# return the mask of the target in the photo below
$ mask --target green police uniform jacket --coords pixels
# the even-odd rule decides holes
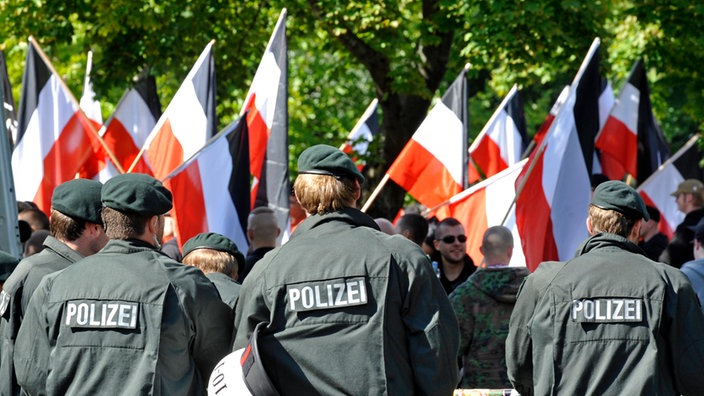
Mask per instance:
[[[520,394],[611,395],[629,394],[644,395],[664,395],[669,394],[704,395],[704,319],[697,298],[685,276],[677,269],[647,259],[638,247],[624,238],[613,234],[597,234],[587,239],[577,252],[577,257],[565,263],[543,262],[534,273],[527,277],[521,289],[511,319],[506,353],[509,378]]]
[[[238,283],[231,277],[223,273],[217,272],[207,273],[206,276],[213,284],[216,288],[223,302],[229,306],[230,308],[234,310],[240,293],[241,285]]]
[[[237,335],[234,349],[243,348],[258,322],[269,322],[268,328],[259,337],[259,352],[272,382],[281,394],[304,395],[364,394],[375,395],[450,395],[457,384],[456,356],[459,339],[457,323],[444,290],[432,271],[429,261],[417,245],[400,236],[390,236],[380,232],[373,219],[356,209],[346,208],[337,212],[309,217],[297,227],[288,243],[264,255],[245,280],[236,310]]]
[[[459,354],[463,361],[463,374],[461,382],[461,388],[512,388],[506,372],[505,344],[508,333],[509,321],[519,288],[523,280],[529,273],[526,267],[492,267],[477,270],[463,283],[457,287],[449,297],[458,320],[460,329],[460,343]]]
[[[15,367],[19,384],[31,394],[116,394],[186,395],[203,394],[211,371],[217,362],[228,353],[232,330],[231,311],[220,299],[215,287],[197,268],[183,265],[155,250],[152,246],[140,241],[111,240],[99,253],[86,258],[61,271],[44,277],[31,300],[17,338],[16,344]]]
[[[1,344],[0,351],[0,395],[16,395],[19,391],[19,387],[14,373],[13,358],[15,351],[15,341],[30,298],[44,274],[63,269],[83,258],[83,256],[52,236],[48,236],[43,243],[44,249],[40,252],[22,260],[4,284],[2,294],[0,298],[0,340]]]

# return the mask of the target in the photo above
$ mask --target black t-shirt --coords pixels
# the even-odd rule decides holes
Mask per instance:
[[[455,280],[451,281],[446,278],[442,266],[442,259],[440,254],[441,253],[437,252],[431,257],[431,261],[437,261],[440,274],[439,278],[444,289],[448,296],[456,288],[467,279],[471,275],[475,272],[477,268],[474,264],[472,258],[465,254],[464,263],[464,268],[460,274]]]

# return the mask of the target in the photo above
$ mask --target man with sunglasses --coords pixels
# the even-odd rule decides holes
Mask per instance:
[[[448,295],[458,286],[464,282],[477,269],[472,260],[466,253],[466,244],[467,238],[462,225],[457,219],[449,217],[441,221],[436,228],[434,246],[438,252],[431,258],[438,263],[439,275],[442,286]]]

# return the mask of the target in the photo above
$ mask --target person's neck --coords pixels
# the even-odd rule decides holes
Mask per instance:
[[[653,227],[653,228],[646,232],[643,236],[643,240],[646,242],[653,238],[654,236],[658,234],[659,231],[657,227]]]
[[[276,246],[276,244],[275,242],[271,242],[261,243],[252,242],[251,241],[250,246],[251,251],[253,251],[262,248],[272,248]]]
[[[443,268],[443,273],[446,279],[453,281],[458,278],[464,268],[464,261],[456,262],[450,262],[443,258],[442,260]]]

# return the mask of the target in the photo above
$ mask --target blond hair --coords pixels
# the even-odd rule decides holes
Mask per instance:
[[[639,219],[630,219],[621,213],[613,210],[602,209],[590,204],[588,212],[593,234],[601,233],[603,232],[615,234],[628,238],[634,226]]]
[[[239,267],[236,257],[229,253],[211,249],[200,248],[189,253],[182,259],[182,263],[185,264],[197,267],[205,274],[216,272],[223,273],[233,278],[236,278],[238,273]]]
[[[312,214],[321,214],[333,212],[340,210],[345,207],[355,207],[355,203],[358,196],[359,187],[355,179],[345,178],[338,178],[326,175],[304,174],[299,174],[294,183],[294,190],[300,204],[307,213]]]

